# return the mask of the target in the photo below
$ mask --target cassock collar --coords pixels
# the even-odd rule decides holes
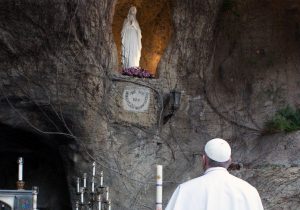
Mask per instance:
[[[218,171],[222,172],[229,173],[226,168],[220,167],[210,167],[212,168],[208,168],[205,172],[204,174],[206,174],[212,172]]]

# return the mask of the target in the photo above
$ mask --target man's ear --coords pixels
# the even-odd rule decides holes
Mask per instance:
[[[204,170],[206,170],[208,166],[208,162],[207,157],[204,153],[202,156],[202,166]]]
[[[202,163],[204,164],[206,160],[206,157],[204,153],[202,156]]]

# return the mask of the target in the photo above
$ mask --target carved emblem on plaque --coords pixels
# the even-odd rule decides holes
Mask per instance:
[[[123,93],[123,108],[128,111],[135,112],[143,112],[147,110],[148,110],[150,98],[150,90],[147,88],[140,87],[126,86]]]

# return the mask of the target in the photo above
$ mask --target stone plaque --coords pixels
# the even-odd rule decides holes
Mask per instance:
[[[132,86],[126,86],[123,92],[123,108],[128,111],[135,112],[144,112],[148,110],[150,98],[150,89],[148,88]]]

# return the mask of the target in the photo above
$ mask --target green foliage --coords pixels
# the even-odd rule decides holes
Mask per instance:
[[[300,109],[293,109],[292,107],[288,106],[284,108],[277,111],[273,118],[265,124],[265,131],[266,133],[285,132],[291,132],[293,131],[300,130]]]

